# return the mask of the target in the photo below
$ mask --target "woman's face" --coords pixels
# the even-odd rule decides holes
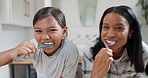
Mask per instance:
[[[129,36],[131,36],[131,35],[130,31],[129,33],[130,27],[127,20],[119,14],[117,13],[111,13],[107,14],[104,18],[102,28],[102,34],[101,32],[102,41],[106,40],[107,44],[108,44],[109,48],[113,50],[113,52],[117,52],[123,49],[123,47],[126,43]]]
[[[42,19],[37,21],[34,26],[34,36],[36,40],[38,43],[38,45],[43,45],[47,43],[53,42],[56,44],[54,45],[49,47],[43,48],[42,48],[46,53],[46,55],[50,56],[54,54],[59,48],[60,47],[62,38],[65,37],[67,29],[67,28],[66,26],[63,30],[61,27],[58,23],[53,16],[50,16],[46,17]]]

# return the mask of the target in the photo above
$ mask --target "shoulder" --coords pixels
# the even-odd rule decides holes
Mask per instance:
[[[96,45],[97,38],[96,37],[88,41],[87,45],[85,49],[85,52],[83,53],[83,57],[88,57],[86,58],[92,59],[92,57],[93,57],[91,52],[91,48],[94,47],[95,43]]]
[[[71,41],[70,41],[67,39],[64,40],[64,45],[62,46],[67,47],[68,47],[72,49],[72,48],[77,49],[76,45]]]
[[[93,67],[93,56],[91,52],[91,47],[93,47],[96,43],[96,38],[89,40],[87,45],[85,49],[85,52],[83,53],[82,60],[82,73],[84,77],[90,77],[91,72]]]
[[[79,53],[78,54],[78,49],[76,45],[72,42],[66,39],[65,38],[63,45],[60,47],[62,47],[61,50],[62,51],[66,53],[75,54],[73,55],[78,55]]]
[[[143,53],[143,58],[145,63],[147,63],[148,61],[148,45],[143,41],[142,41]]]
[[[143,40],[142,43],[142,48],[145,55],[145,52],[148,56],[148,46]]]
[[[148,46],[143,40],[142,43],[143,51],[147,51],[146,52],[148,51]]]

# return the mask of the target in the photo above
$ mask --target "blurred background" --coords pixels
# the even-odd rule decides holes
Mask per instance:
[[[52,6],[58,8],[63,11],[66,17],[67,26],[69,27],[69,34],[68,39],[69,39],[76,44],[79,50],[80,57],[82,56],[84,51],[84,47],[86,46],[88,41],[93,38],[98,36],[99,32],[98,29],[99,31],[98,25],[101,17],[104,10],[108,8],[108,7],[120,5],[126,5],[132,8],[136,14],[141,24],[143,41],[145,41],[148,45],[148,24],[146,24],[146,20],[144,16],[145,12],[141,10],[141,5],[140,0],[0,0],[0,44],[1,42],[0,48],[0,52],[14,47],[24,40],[26,40],[30,41],[33,37],[32,19],[36,12],[41,8],[47,6]],[[25,65],[8,65],[0,67],[0,78],[35,78],[36,73],[31,64],[27,64]],[[24,74],[17,72],[18,70],[19,68],[19,71],[24,70],[23,72],[25,72]],[[148,1],[145,0],[146,4],[148,4]]]

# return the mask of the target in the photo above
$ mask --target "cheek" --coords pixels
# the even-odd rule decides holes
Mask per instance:
[[[57,34],[59,33],[55,34],[52,34],[52,37],[61,37],[61,34]]]
[[[63,34],[62,35],[62,31],[60,32],[58,32],[54,34],[52,34],[52,36],[58,38],[62,38]]]
[[[57,33],[55,34],[51,34],[50,37],[56,42],[57,42],[61,41],[62,37],[61,33]]]
[[[34,36],[36,40],[39,39],[39,36],[35,34],[34,35]]]
[[[34,38],[35,38],[38,44],[40,44],[40,36],[35,34],[34,33]]]
[[[119,37],[123,44],[124,43],[125,44],[126,43],[128,38],[128,34],[126,33],[122,34],[123,35],[120,34],[119,36],[121,37]]]
[[[103,31],[101,34],[101,38],[103,39],[105,35],[105,33]]]

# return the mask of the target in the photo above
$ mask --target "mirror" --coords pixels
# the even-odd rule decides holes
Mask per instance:
[[[52,0],[52,6],[53,6],[60,9],[66,10],[66,11],[73,8],[74,6],[74,10],[77,11],[78,11],[79,16],[78,19],[80,19],[80,23],[83,23],[80,25],[87,26],[92,26],[95,22],[96,16],[96,12],[97,0],[80,0],[74,1],[70,0],[72,1],[66,0]],[[75,4],[77,5],[72,5]],[[73,12],[76,13],[78,12]],[[67,8],[68,7],[70,8]]]
[[[94,24],[96,17],[96,10],[97,0],[79,0],[79,5],[80,19],[81,21],[84,26],[90,26]]]

